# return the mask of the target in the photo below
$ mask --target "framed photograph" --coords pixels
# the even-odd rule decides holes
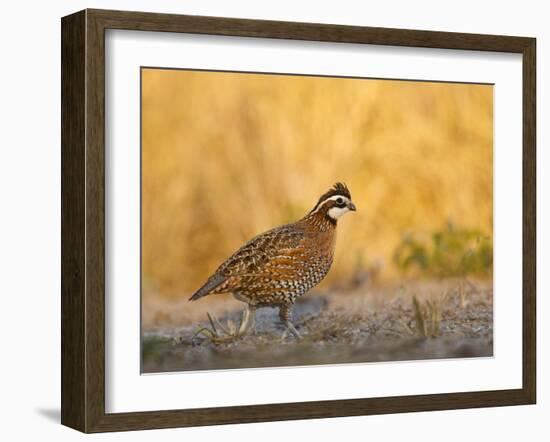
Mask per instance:
[[[534,38],[98,10],[87,10],[62,18],[62,423],[83,433],[528,404],[536,399],[535,296],[536,265],[535,44]]]

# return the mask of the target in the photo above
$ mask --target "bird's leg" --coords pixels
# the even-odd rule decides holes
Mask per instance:
[[[242,336],[246,334],[254,327],[255,323],[255,319],[256,307],[248,304],[246,309],[243,313],[240,326],[237,335]]]
[[[256,317],[255,319],[256,313],[256,307],[251,305],[248,305],[249,313],[249,326],[248,326],[246,331],[249,332],[249,331],[253,333],[255,332],[256,322]]]
[[[284,304],[279,307],[279,315],[280,319],[286,327],[281,339],[284,340],[290,332],[295,338],[299,339],[300,335],[290,320],[291,316],[292,308],[292,304]]]

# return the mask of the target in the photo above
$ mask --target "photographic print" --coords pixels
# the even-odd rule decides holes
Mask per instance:
[[[493,353],[493,85],[261,73],[141,68],[141,373],[403,361],[429,359],[491,357]]]

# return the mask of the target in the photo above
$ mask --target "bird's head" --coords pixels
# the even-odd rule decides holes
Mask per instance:
[[[320,197],[315,207],[311,210],[310,215],[320,213],[325,215],[334,222],[338,220],[341,216],[350,211],[356,211],[356,206],[352,201],[350,192],[345,184],[338,182],[330,189]]]

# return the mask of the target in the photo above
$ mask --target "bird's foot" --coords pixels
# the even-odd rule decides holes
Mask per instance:
[[[202,335],[208,338],[212,343],[217,344],[231,343],[236,341],[246,335],[250,331],[251,327],[250,323],[252,317],[255,315],[251,314],[252,309],[248,308],[243,311],[241,316],[241,320],[239,324],[237,324],[229,318],[224,326],[213,314],[207,313],[211,328],[205,327],[200,328],[193,336],[191,340],[193,343],[197,336]],[[255,322],[253,317],[251,322]]]
[[[288,320],[285,324],[286,328],[282,335],[281,340],[282,341],[286,340],[286,338],[290,335],[291,335],[296,339],[301,339],[301,336],[296,329],[293,324],[289,321]]]

